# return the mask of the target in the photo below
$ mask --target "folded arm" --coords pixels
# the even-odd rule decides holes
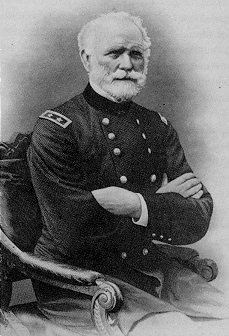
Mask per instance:
[[[148,227],[149,232],[154,236],[154,239],[177,245],[184,245],[193,243],[201,239],[206,233],[208,229],[213,208],[213,202],[209,193],[202,183],[196,178],[186,160],[184,152],[176,132],[170,124],[166,125],[166,133],[164,142],[166,151],[167,168],[165,172],[168,177],[168,184],[158,189],[156,194],[149,189],[143,191],[142,194],[147,204],[149,214]]]
[[[155,189],[148,188],[142,191],[141,194],[147,206],[147,212],[148,220],[147,227],[148,233],[156,240],[172,244],[181,245],[191,244],[199,240],[204,236],[208,229],[213,207],[212,198],[206,189],[192,171],[188,164],[176,132],[170,124],[167,125],[165,141],[167,164],[166,174],[169,180],[160,187],[155,194]],[[98,203],[105,209],[116,215],[123,215],[138,219],[142,214],[143,203],[139,198],[137,194],[122,188],[114,187],[107,188],[96,190],[92,192]]]

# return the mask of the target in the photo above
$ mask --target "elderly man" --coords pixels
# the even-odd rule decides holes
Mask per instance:
[[[41,114],[35,126],[28,156],[32,179],[42,213],[44,225],[42,233],[35,250],[35,254],[67,263],[100,271],[125,281],[136,288],[136,294],[149,303],[144,312],[177,310],[193,316],[221,317],[222,313],[219,306],[210,309],[200,302],[200,291],[206,304],[209,292],[216,296],[216,291],[198,277],[194,290],[190,273],[182,274],[183,269],[167,250],[153,243],[157,241],[173,245],[191,244],[201,239],[207,232],[212,211],[212,198],[200,181],[196,178],[187,162],[176,132],[169,122],[159,114],[136,104],[131,100],[145,86],[150,50],[150,40],[140,20],[124,12],[106,14],[86,24],[78,35],[81,60],[89,76],[89,83],[83,92],[62,105]],[[48,304],[48,297],[53,303],[53,297],[58,293],[35,284],[36,293],[41,302]],[[165,306],[162,300],[154,298],[159,296],[173,304]],[[161,290],[162,276],[165,280]],[[47,311],[52,311],[49,305]]]

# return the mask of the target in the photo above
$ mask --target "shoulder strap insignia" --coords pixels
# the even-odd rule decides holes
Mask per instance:
[[[72,120],[71,120],[65,116],[57,112],[51,110],[47,110],[38,117],[41,118],[49,120],[64,128],[66,128],[71,122],[72,124]]]
[[[168,124],[168,123],[167,119],[158,112],[159,115],[163,123],[164,122],[167,126]]]

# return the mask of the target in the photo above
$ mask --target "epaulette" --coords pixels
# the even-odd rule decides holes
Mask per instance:
[[[164,122],[167,126],[168,124],[168,123],[167,119],[158,112],[159,115],[163,123]]]
[[[51,110],[47,110],[38,117],[41,118],[49,120],[64,128],[66,128],[71,122],[72,124],[72,120],[71,120],[65,116],[57,112]]]

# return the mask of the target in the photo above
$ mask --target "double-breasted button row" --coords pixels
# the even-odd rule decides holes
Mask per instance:
[[[110,121],[109,118],[106,117],[102,119],[102,124],[106,126],[109,125]],[[109,133],[108,134],[108,138],[111,140],[115,139],[115,134],[111,132]],[[143,131],[142,135],[143,139],[147,140],[146,139],[146,135]],[[140,121],[137,117],[136,121],[138,125],[140,125]],[[148,147],[148,153],[151,154],[151,152],[152,152],[150,147]],[[117,155],[119,155],[118,153]]]
[[[121,149],[117,147],[116,146],[113,150],[113,154],[116,156],[120,156],[121,152]],[[106,117],[102,119],[102,123],[104,126],[108,126],[110,122],[109,118]],[[127,183],[127,178],[124,174],[123,176],[120,176],[120,182],[123,184]],[[114,140],[116,136],[115,135],[113,132],[109,132],[111,133],[107,133],[109,134],[107,135],[109,140]]]
[[[113,150],[113,154],[116,156],[120,156],[121,152],[121,149],[117,147],[116,146]],[[109,118],[105,117],[102,119],[102,123],[104,126],[108,126],[110,123],[110,122]],[[120,182],[123,184],[127,183],[127,178],[124,174],[123,176],[120,176]],[[116,136],[115,135],[113,132],[109,132],[108,135],[107,134],[109,140],[114,140]],[[156,181],[156,176],[157,175],[153,174],[150,176],[150,180],[152,183]],[[147,140],[146,139],[146,135],[143,131],[142,135],[143,139]],[[137,117],[136,122],[139,126],[140,125],[140,121]],[[148,153],[151,154],[151,149],[152,148],[148,147]]]
[[[147,149],[149,154],[153,153],[152,152],[151,148],[149,146]],[[145,139],[147,138],[145,133],[143,131],[142,135],[143,139],[147,140]],[[137,117],[136,122],[139,126],[140,125],[140,121]]]
[[[106,126],[109,125],[110,121],[108,118],[103,118],[102,120],[102,124]],[[113,140],[115,138],[115,134],[111,132],[108,134],[108,138],[111,140]]]

